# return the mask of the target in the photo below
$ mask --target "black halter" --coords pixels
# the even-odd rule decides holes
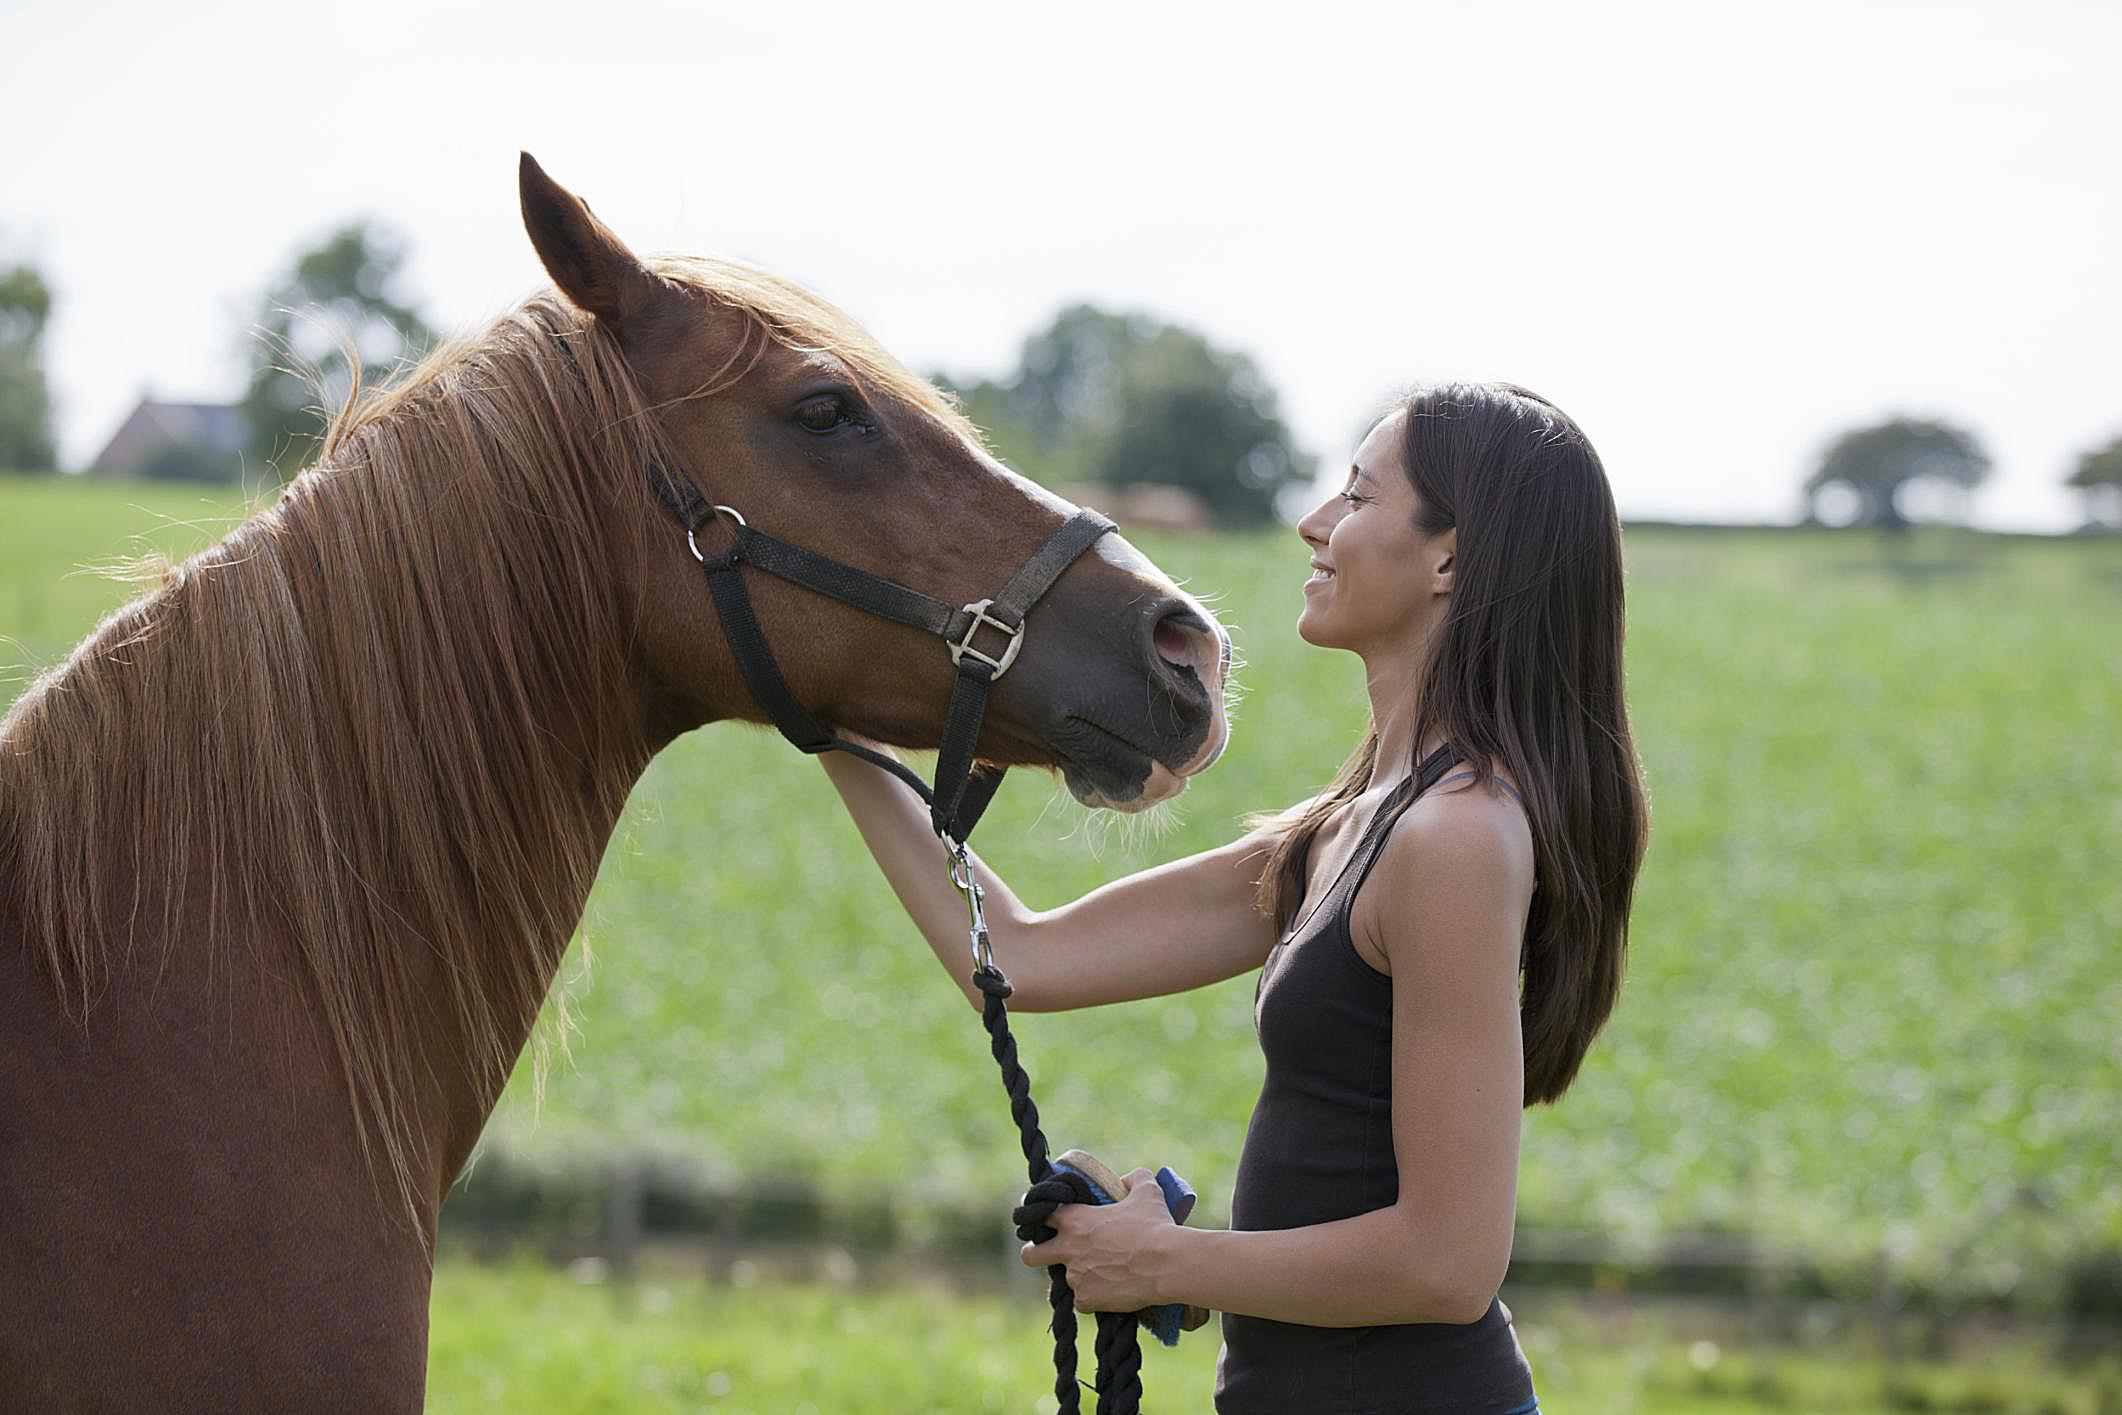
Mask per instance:
[[[701,562],[723,629],[754,699],[791,743],[809,755],[838,749],[895,772],[928,803],[935,832],[953,847],[962,847],[1001,782],[1001,769],[974,770],[974,756],[990,685],[1007,671],[1022,648],[1025,615],[1069,566],[1115,525],[1094,511],[1075,510],[997,595],[956,608],[915,590],[789,544],[751,527],[735,508],[709,503],[687,477],[650,465],[649,486],[686,531],[693,554]],[[958,671],[940,744],[933,790],[898,761],[841,739],[794,699],[755,616],[740,568],[745,563],[871,614],[930,632],[944,640]],[[697,546],[697,533],[718,515],[728,517],[735,535],[727,551],[710,557]]]

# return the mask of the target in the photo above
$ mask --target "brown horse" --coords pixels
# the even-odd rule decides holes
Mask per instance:
[[[529,1035],[630,789],[655,751],[697,725],[758,716],[717,625],[695,558],[643,481],[650,463],[677,468],[761,529],[959,605],[993,594],[1073,508],[997,464],[953,408],[834,309],[789,283],[729,262],[636,256],[526,156],[520,174],[526,228],[559,292],[536,295],[475,337],[436,352],[397,389],[353,401],[282,498],[114,615],[0,720],[0,1409],[413,1409],[423,1401],[428,1297],[437,1214]],[[1225,740],[1218,627],[1125,542],[1107,535],[1029,615],[1021,659],[996,686],[979,750],[992,761],[1058,766],[1080,800],[1131,807],[1172,794]],[[822,719],[903,746],[935,744],[952,669],[937,641],[764,576],[751,578],[760,620],[797,697]]]

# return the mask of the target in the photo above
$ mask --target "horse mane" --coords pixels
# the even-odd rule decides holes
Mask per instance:
[[[650,753],[629,688],[638,604],[624,602],[612,565],[640,561],[661,514],[645,490],[646,465],[679,465],[614,337],[553,293],[530,297],[478,335],[437,348],[395,388],[354,392],[326,431],[317,463],[217,544],[166,570],[158,587],[115,612],[0,718],[0,862],[63,1007],[82,1021],[111,987],[148,984],[165,967],[271,972],[260,941],[280,940],[335,1052],[371,1164],[418,1219],[424,1141],[413,1123],[417,1088],[437,1075],[421,1039],[445,1026],[462,1042],[475,1096],[490,1110],[537,1015],[600,861],[605,835]],[[656,273],[746,315],[746,338],[702,397],[739,378],[772,339],[791,347],[831,349],[864,378],[963,428],[944,396],[897,364],[839,312],[791,284],[731,262],[659,259]]]

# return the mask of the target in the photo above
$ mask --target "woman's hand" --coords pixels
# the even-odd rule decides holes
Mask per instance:
[[[1164,1259],[1173,1235],[1185,1232],[1173,1220],[1151,1169],[1139,1168],[1126,1175],[1127,1195],[1111,1205],[1066,1204],[1057,1208],[1050,1222],[1058,1236],[1043,1243],[1023,1245],[1020,1259],[1029,1267],[1065,1264],[1076,1310],[1132,1312],[1173,1299],[1163,1293]]]

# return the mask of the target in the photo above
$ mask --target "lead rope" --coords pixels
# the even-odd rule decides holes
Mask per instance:
[[[1077,509],[1047,539],[997,596],[955,609],[924,594],[755,531],[734,507],[709,503],[686,475],[652,464],[646,469],[650,489],[686,532],[688,546],[702,567],[726,639],[755,701],[790,742],[809,755],[836,749],[861,757],[903,779],[929,805],[932,824],[949,852],[951,881],[968,899],[976,984],[984,995],[983,1017],[1018,1127],[1033,1186],[1012,1215],[1021,1239],[1044,1242],[1056,1236],[1049,1222],[1060,1203],[1093,1203],[1097,1200],[1085,1178],[1053,1167],[1007,1021],[1008,980],[994,966],[979,887],[965,841],[995,792],[1001,773],[980,768],[974,755],[989,685],[1006,671],[1020,650],[1027,612],[1070,564],[1115,524],[1094,512]],[[932,789],[893,757],[844,741],[800,704],[782,676],[751,605],[740,567],[746,563],[866,612],[939,635],[947,642],[957,671]],[[1137,1317],[1130,1313],[1098,1313],[1098,1415],[1139,1415],[1141,1362]],[[1079,1415],[1075,1311],[1063,1264],[1050,1265],[1058,1415]],[[698,546],[698,531],[720,515],[732,522],[730,549],[711,558]],[[996,655],[973,646],[981,629],[1007,636]]]
[[[1019,1133],[1031,1185],[1012,1217],[1020,1241],[1043,1242],[1058,1236],[1049,1221],[1061,1203],[1094,1204],[1096,1200],[1083,1176],[1053,1168],[1027,1074],[1020,1063],[1004,1005],[1014,989],[995,965],[983,908],[984,891],[975,876],[967,846],[946,836],[952,884],[965,896],[969,911],[974,984],[983,994],[982,1018]],[[1142,1393],[1139,1325],[1133,1313],[1097,1312],[1097,1402],[1096,1415],[1138,1415]],[[1058,1415],[1080,1415],[1076,1311],[1064,1264],[1048,1266]]]

